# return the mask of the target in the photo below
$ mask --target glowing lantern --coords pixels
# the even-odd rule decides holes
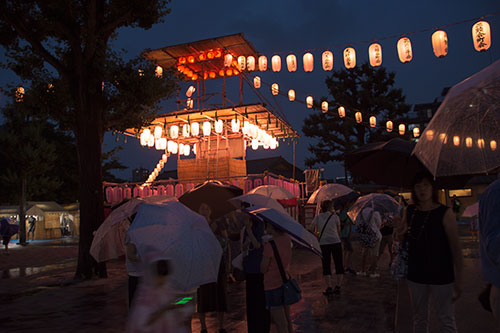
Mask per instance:
[[[209,59],[213,59],[215,55],[213,51],[209,51],[208,53],[207,51],[207,58]]]
[[[214,54],[215,54],[215,58],[221,58],[222,56],[222,51],[220,50],[216,50]]]
[[[471,137],[467,137],[465,141],[466,145],[467,148],[471,148],[472,146],[472,139]]]
[[[306,102],[307,108],[312,108],[313,106],[313,98],[312,96],[308,96],[306,99]]]
[[[182,128],[182,133],[183,137],[189,137],[190,133],[189,135],[190,130],[189,132],[189,126],[190,128],[189,124],[184,124]]]
[[[472,30],[472,35],[474,46],[477,51],[483,52],[489,49],[491,45],[490,27],[487,21],[480,21],[473,25]]]
[[[448,41],[446,32],[442,31],[443,30],[438,30],[432,34],[432,41],[433,51],[436,57],[441,58],[447,55],[448,51]]]
[[[313,71],[314,63],[314,58],[312,54],[310,53],[305,53],[303,57],[303,61],[304,71],[307,72],[311,72]]]
[[[238,133],[240,128],[240,123],[239,119],[232,119],[231,124],[231,128],[233,133]]]
[[[420,131],[418,127],[415,127],[413,130],[413,136],[416,138],[420,136]]]
[[[289,101],[294,101],[295,99],[295,91],[292,89],[291,88],[288,92],[288,95]]]
[[[167,145],[167,139],[165,138],[160,138],[156,141],[155,148],[158,150],[165,150]]]
[[[243,134],[248,136],[250,133],[250,124],[246,119],[243,124],[242,132]]]
[[[198,80],[199,77],[198,74],[193,74],[191,78],[191,80],[195,81]]]
[[[251,137],[256,138],[257,138],[258,133],[258,129],[257,125],[253,124],[250,124],[249,127],[249,133]]]
[[[257,139],[252,139],[251,145],[253,150],[257,150],[259,145],[259,143]]]
[[[226,67],[230,67],[232,63],[233,59],[233,56],[230,54],[226,54],[224,57],[224,66]]]
[[[171,153],[173,154],[177,154],[178,150],[178,144],[175,142],[171,141],[169,142],[172,142],[171,147]]]
[[[273,83],[271,89],[273,95],[278,95],[279,91],[279,87],[277,83]]]
[[[239,73],[240,72],[236,69],[233,69],[233,73],[234,75],[238,75]]]
[[[261,87],[261,80],[259,76],[255,76],[257,77],[254,77],[254,86],[257,90],[258,89]]]
[[[184,145],[183,143],[179,143],[178,146],[179,155],[183,154],[184,149]]]
[[[170,127],[170,135],[172,139],[174,139],[178,138],[179,131],[179,127],[176,125],[174,125]]]
[[[460,142],[460,137],[458,136],[454,136],[453,138],[453,142],[455,146],[459,146]]]
[[[440,139],[443,144],[446,144],[447,142],[447,137],[446,133],[441,133],[439,136]]]
[[[187,107],[188,109],[192,109],[193,107],[193,105],[194,103],[192,98],[188,98],[187,101]]]
[[[276,138],[272,138],[270,145],[270,149],[274,150],[275,149],[277,148],[277,140]]]
[[[361,123],[362,121],[362,116],[361,112],[356,112],[355,114],[355,118],[357,123]]]
[[[262,71],[266,71],[267,69],[267,57],[265,56],[260,56],[258,60],[259,60],[259,70]]]
[[[139,76],[144,76],[144,70],[140,69],[138,70]]]
[[[163,162],[167,162],[168,157],[167,154],[163,154],[162,156],[162,160]]]
[[[219,119],[220,120],[216,120],[214,123],[215,132],[219,134],[223,132],[223,121]]]
[[[484,139],[478,139],[477,142],[478,147],[481,149],[483,149],[485,145]]]
[[[227,70],[226,68],[226,75],[228,76],[232,76],[233,74],[233,70],[232,68],[228,68]]]
[[[375,116],[371,116],[369,119],[370,127],[375,127],[376,125],[376,118]]]
[[[16,102],[20,102],[24,99],[23,98],[25,92],[25,89],[22,87],[17,87],[16,92]]]
[[[279,72],[281,69],[281,60],[280,56],[276,55],[274,55],[271,60],[272,64],[272,68],[273,72]]]
[[[254,71],[255,69],[255,57],[251,56],[250,55],[247,59],[247,63],[246,66],[248,71]]]
[[[345,49],[343,53],[344,59],[344,64],[347,69],[351,69],[355,67],[356,65],[356,54],[354,48],[349,47]]]
[[[194,136],[198,136],[199,134],[200,126],[198,122],[195,122],[191,124],[191,134]]]
[[[398,41],[397,46],[398,53],[399,59],[402,63],[406,63],[411,61],[412,59],[412,50],[410,38],[404,37]]]
[[[180,57],[179,60],[180,65],[181,64],[185,64],[186,62],[186,58],[184,57]]]
[[[157,66],[155,70],[155,73],[156,77],[160,78],[162,77],[163,71],[162,67],[158,66]]]
[[[195,61],[195,60],[194,56],[189,56],[187,59],[188,63],[194,63]]]
[[[376,67],[381,65],[382,63],[382,49],[379,43],[374,43],[370,45],[369,50],[369,56],[370,64],[372,67]]]
[[[493,141],[490,141],[490,147],[492,151],[495,151],[497,148],[497,142],[495,140],[491,140]]]
[[[338,109],[338,113],[340,118],[344,118],[345,116],[345,108],[342,106],[341,105]]]
[[[322,55],[322,64],[324,71],[331,71],[333,68],[333,53],[330,51],[324,51]]]
[[[399,127],[399,133],[400,135],[404,135],[405,133],[405,126],[404,124],[400,124]]]
[[[239,56],[238,59],[238,68],[240,71],[244,71],[246,68],[246,57],[244,56]]]
[[[154,135],[155,139],[159,139],[162,135],[162,131],[163,132],[161,127],[160,126],[156,126],[154,129]]]
[[[328,111],[328,103],[327,101],[323,101],[321,106],[322,108],[322,112],[325,113]]]
[[[390,120],[386,122],[386,128],[388,132],[392,132],[393,128],[393,125],[392,120],[391,122]]]
[[[150,134],[149,136],[148,143],[148,147],[153,147],[155,144],[155,139],[153,134]]]
[[[433,141],[434,137],[434,131],[432,130],[428,130],[424,133],[426,133],[426,137],[428,141]]]
[[[287,68],[289,72],[295,72],[297,68],[297,63],[296,56],[292,54],[291,54],[287,56],[286,60],[287,64]]]
[[[148,144],[150,133],[149,129],[146,129],[141,133],[140,138],[140,142],[141,146],[145,146],[148,145]]]
[[[211,125],[210,121],[205,121],[203,124],[203,135],[205,136],[209,136],[211,132]]]
[[[203,53],[201,53],[200,55],[199,53],[198,59],[201,61],[205,61],[207,56]]]
[[[184,156],[189,156],[190,154],[190,149],[191,151],[190,145],[184,145],[183,152]]]
[[[197,152],[197,144],[194,144],[193,148],[193,152],[196,156]]]
[[[216,77],[216,73],[213,71],[211,71],[207,74],[209,74],[209,78],[214,79]]]

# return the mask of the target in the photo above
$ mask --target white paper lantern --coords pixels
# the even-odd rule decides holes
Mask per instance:
[[[295,99],[295,91],[292,89],[291,88],[288,92],[288,95],[289,101],[294,101]]]
[[[203,122],[203,135],[205,136],[209,136],[211,133],[211,125],[210,121],[207,121]]]
[[[272,95],[278,95],[279,91],[279,87],[277,83],[273,83],[271,87]]]
[[[189,156],[190,154],[190,145],[186,144],[185,146],[184,144],[183,152],[184,156]]]
[[[322,109],[322,112],[325,113],[328,111],[328,103],[327,101],[323,101],[321,105]]]
[[[398,53],[399,59],[402,63],[406,63],[411,61],[412,59],[412,50],[410,38],[404,37],[398,41],[397,46]]]
[[[405,133],[405,126],[404,124],[400,124],[399,127],[399,133],[400,135],[404,135]]]
[[[233,133],[238,133],[240,128],[240,120],[238,119],[232,119],[231,122],[231,128]]]
[[[471,148],[472,146],[472,139],[471,137],[467,137],[465,141],[466,145],[467,148]]]
[[[219,134],[223,132],[223,121],[219,119],[220,120],[216,120],[214,123],[215,132]]]
[[[357,123],[361,123],[362,121],[362,116],[361,112],[356,112],[355,115],[355,119]]]
[[[170,141],[172,142],[172,148],[171,153],[173,154],[177,154],[178,152],[178,146],[177,142]]]
[[[179,143],[178,146],[178,150],[180,155],[183,155],[184,149],[184,145],[183,143]]]
[[[190,134],[189,128],[190,128],[189,124],[184,124],[182,128],[182,133],[183,137],[188,137],[190,136],[189,132]]]
[[[272,68],[273,72],[279,72],[281,69],[281,60],[280,56],[276,55],[274,55],[271,60],[272,64]]]
[[[157,66],[155,70],[155,73],[156,77],[160,78],[162,77],[163,71],[162,67],[158,66]]]
[[[153,147],[155,144],[155,139],[153,134],[150,134],[149,136],[148,143],[148,147]]]
[[[415,127],[413,130],[413,135],[416,139],[417,138],[420,136],[420,131],[418,127]]]
[[[303,57],[303,61],[304,71],[307,72],[312,72],[314,67],[314,58],[312,54],[308,52],[309,53],[305,53]]]
[[[338,109],[339,116],[340,118],[344,118],[345,116],[345,108],[342,106],[341,105]]]
[[[312,96],[308,96],[306,99],[306,102],[307,108],[312,108],[313,106],[313,98]]]
[[[255,76],[257,77],[254,77],[254,86],[257,90],[258,89],[261,87],[261,80],[259,76]]]
[[[287,64],[287,68],[289,72],[295,72],[297,69],[297,63],[296,56],[292,54],[291,54],[287,56],[286,60]]]
[[[165,150],[167,145],[167,139],[165,138],[160,138],[156,140],[155,147],[158,150]]]
[[[163,162],[167,162],[168,157],[167,154],[163,154],[162,156],[162,160]]]
[[[434,137],[434,131],[432,130],[428,130],[424,132],[426,133],[426,139],[429,141],[433,141]]]
[[[230,54],[226,54],[224,57],[224,66],[227,67],[231,67],[233,59],[233,56]]]
[[[254,71],[255,69],[255,57],[251,56],[250,55],[247,59],[247,63],[246,66],[248,71]]]
[[[244,56],[239,56],[238,59],[238,68],[240,71],[244,71],[246,68],[246,57]]]
[[[140,136],[140,142],[141,146],[145,146],[148,145],[148,144],[150,133],[149,129],[144,130]],[[146,131],[147,130],[147,133]]]
[[[173,140],[174,139],[178,138],[179,131],[179,127],[176,125],[174,125],[170,127],[170,136]]]
[[[157,139],[161,138],[163,132],[162,127],[158,126],[155,126],[154,131],[154,135],[155,139]]]
[[[491,45],[491,39],[490,26],[488,22],[484,21],[480,21],[473,25],[472,32],[472,36],[474,44],[475,49],[480,52],[483,52],[489,49]]]
[[[376,125],[376,118],[375,116],[371,116],[369,119],[370,127],[375,127]]]
[[[453,143],[455,146],[459,146],[460,144],[460,137],[458,136],[454,136],[453,139]]]
[[[494,151],[497,149],[497,142],[495,140],[491,140],[490,143],[490,148],[493,152]]]
[[[259,70],[262,71],[267,71],[267,57],[265,56],[260,56],[259,59]]]
[[[193,122],[191,125],[191,134],[194,136],[198,136],[199,134],[200,126],[198,122]]]
[[[252,141],[251,145],[253,150],[257,150],[259,145],[259,143],[257,139],[252,139]]]
[[[382,48],[379,43],[374,43],[370,45],[369,50],[369,55],[370,65],[373,67],[377,67],[381,65],[382,63]]]
[[[245,135],[249,136],[250,134],[250,125],[249,121],[245,120],[243,124],[242,133]]]
[[[393,122],[389,120],[389,121],[386,122],[386,128],[388,132],[392,132],[393,128]]]
[[[433,51],[436,57],[441,58],[447,55],[448,51],[448,41],[446,32],[442,31],[443,30],[438,30],[432,34],[432,41]]]
[[[188,109],[192,109],[194,104],[193,100],[192,98],[188,98],[187,101],[187,107]]]
[[[356,53],[354,48],[350,47],[349,47],[345,49],[343,53],[344,59],[344,64],[347,69],[351,69],[355,67],[356,65]]]
[[[322,55],[322,63],[324,71],[331,71],[333,68],[333,53],[330,51],[324,51]]]
[[[186,94],[186,96],[189,97],[191,97],[196,90],[197,89],[193,86],[191,86],[187,89]]]

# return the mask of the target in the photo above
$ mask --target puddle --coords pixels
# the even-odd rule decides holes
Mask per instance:
[[[71,261],[58,264],[47,265],[43,266],[35,267],[20,267],[8,269],[2,271],[1,279],[11,279],[29,276],[48,271],[58,269],[71,267],[75,265],[76,261],[72,259]]]

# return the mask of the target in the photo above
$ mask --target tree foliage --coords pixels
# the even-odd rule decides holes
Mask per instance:
[[[329,91],[329,97],[321,99],[329,101],[330,109],[327,113],[313,113],[306,118],[302,130],[305,136],[316,139],[314,144],[310,144],[308,148],[313,156],[306,159],[306,165],[311,166],[336,161],[342,161],[344,154],[368,143],[385,140],[392,136],[397,135],[397,127],[398,121],[404,121],[410,107],[405,101],[405,97],[400,89],[394,88],[395,73],[389,72],[383,67],[372,68],[367,62],[352,69],[333,72],[325,81]],[[384,127],[387,120],[393,121],[395,131],[388,133]],[[337,110],[338,106],[344,106],[346,113],[346,118],[340,118]],[[369,127],[369,116],[375,116],[377,120],[377,126],[373,128]],[[360,124],[355,121],[355,115],[358,111],[362,114],[363,120]]]
[[[25,1],[5,0],[0,2],[0,43],[6,50],[7,61],[4,65],[16,73],[27,86],[39,93],[39,112],[55,121],[64,129],[68,129],[75,135],[78,160],[80,214],[80,232],[79,253],[76,278],[90,278],[95,271],[102,276],[106,275],[103,265],[98,265],[89,253],[94,232],[103,221],[102,162],[102,144],[105,131],[112,130],[122,131],[126,128],[138,128],[150,121],[158,110],[160,100],[171,95],[174,89],[172,74],[165,70],[162,79],[154,76],[154,65],[139,57],[126,60],[123,51],[114,50],[112,43],[120,28],[127,27],[149,29],[169,13],[168,0],[143,0],[139,1],[117,0],[29,0]]]

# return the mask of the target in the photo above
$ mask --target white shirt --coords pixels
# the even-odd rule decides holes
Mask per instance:
[[[341,242],[338,232],[339,227],[340,229],[340,221],[339,217],[335,214],[331,212],[325,212],[317,215],[314,219],[312,223],[313,227],[316,224],[318,233],[320,234],[326,222],[329,221],[324,231],[322,236],[319,241],[320,245],[335,244]]]

